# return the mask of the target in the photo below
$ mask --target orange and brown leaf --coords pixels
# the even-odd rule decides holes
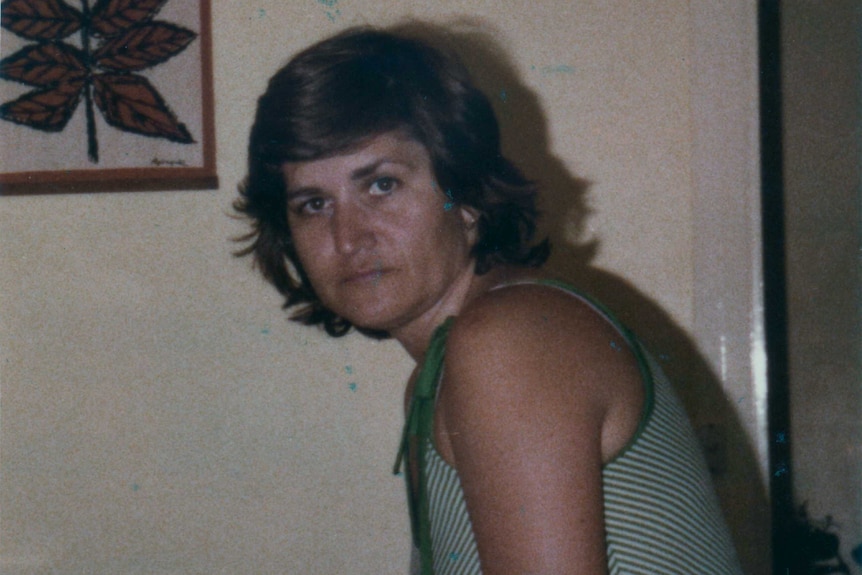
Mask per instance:
[[[168,0],[100,0],[93,8],[91,23],[94,35],[99,37],[108,38],[115,36],[136,25],[144,24],[152,19]]]
[[[195,142],[184,124],[180,123],[160,95],[145,77],[129,74],[100,74],[93,77],[94,93],[94,100],[109,124],[121,130],[153,137],[161,137],[179,143],[190,143]]]
[[[94,53],[94,58],[98,66],[104,69],[115,71],[138,71],[159,64],[182,52],[197,36],[194,32],[168,22],[156,22],[131,28],[121,35],[106,42]]]
[[[61,39],[79,30],[82,25],[82,15],[80,11],[67,5],[61,0],[5,0],[0,7],[0,17],[2,27],[26,39],[48,41]]]
[[[65,82],[47,89],[30,92],[11,102],[6,103],[0,106],[0,117],[12,122],[48,132],[57,132],[62,130],[68,122],[79,102],[84,84],[83,79],[69,82]]]
[[[49,43],[29,45],[8,57],[0,61],[0,77],[33,86],[48,86],[65,82],[74,82],[83,80],[88,73],[83,54],[76,48],[63,43]]]

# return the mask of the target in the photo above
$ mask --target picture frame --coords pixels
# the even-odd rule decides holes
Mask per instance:
[[[5,0],[0,7],[3,28],[0,43],[0,195],[118,191],[214,189],[219,185],[216,170],[210,0]]]

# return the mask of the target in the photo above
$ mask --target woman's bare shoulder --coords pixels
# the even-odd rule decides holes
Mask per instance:
[[[532,283],[513,285],[489,291],[472,302],[454,321],[448,338],[441,400],[448,426],[459,427],[467,419],[499,426],[498,415],[502,409],[514,417],[539,418],[552,427],[561,423],[560,419],[576,420],[595,431],[601,444],[602,459],[607,460],[625,445],[637,426],[643,401],[643,385],[636,359],[624,337],[605,316],[584,300],[555,287]]]
[[[629,438],[634,428],[609,425],[624,390],[637,388],[637,367],[633,368],[622,337],[601,314],[578,298],[556,288],[533,284],[509,286],[487,292],[469,303],[452,324],[447,343],[444,374],[438,405],[442,433],[437,437],[459,474],[484,568],[493,573],[522,573],[535,568],[542,572],[567,572],[576,565],[579,572],[600,572],[605,564],[603,536],[601,468],[617,444]],[[627,418],[637,423],[637,412]]]
[[[504,286],[488,291],[471,302],[454,321],[448,340],[447,356],[458,360],[464,354],[469,358],[506,351],[511,354],[502,359],[508,362],[528,359],[527,355],[536,354],[541,357],[563,354],[568,357],[592,358],[598,361],[613,363],[626,360],[625,354],[614,353],[628,347],[625,338],[604,315],[583,299],[557,287],[535,283],[523,283]]]

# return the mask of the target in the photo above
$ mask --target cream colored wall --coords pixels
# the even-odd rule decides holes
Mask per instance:
[[[411,365],[395,345],[351,337],[336,341],[284,321],[276,294],[251,272],[247,261],[232,259],[230,238],[242,232],[242,225],[228,217],[236,183],[243,177],[245,142],[256,100],[270,74],[297,48],[352,24],[389,24],[410,17],[453,23],[472,37],[477,30],[497,40],[512,68],[478,72],[496,100],[512,152],[524,157],[529,174],[548,183],[553,236],[561,240],[553,268],[603,295],[645,338],[677,379],[699,426],[722,439],[728,460],[717,481],[750,572],[764,572],[767,535],[758,468],[757,348],[756,193],[750,174],[758,146],[749,137],[756,94],[754,12],[746,1],[721,3],[602,1],[458,1],[386,3],[372,0],[226,2],[213,0],[216,111],[220,190],[0,198],[0,445],[2,458],[0,568],[3,573],[400,573],[406,570],[408,529],[401,478],[390,475],[400,428],[401,387]],[[579,202],[589,205],[590,217],[560,223],[561,208]],[[566,238],[599,242],[593,259],[565,245]],[[713,293],[726,286],[720,305],[723,323],[716,323]],[[729,237],[738,238],[716,258],[711,250]]]

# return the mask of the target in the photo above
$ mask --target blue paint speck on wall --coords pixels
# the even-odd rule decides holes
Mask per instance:
[[[340,14],[340,10],[336,7],[338,4],[338,0],[317,0],[318,3],[329,9],[325,13],[328,19],[334,22]]]
[[[546,66],[541,69],[541,72],[545,74],[572,74],[575,70],[572,66],[566,65],[557,65],[555,66]]]

